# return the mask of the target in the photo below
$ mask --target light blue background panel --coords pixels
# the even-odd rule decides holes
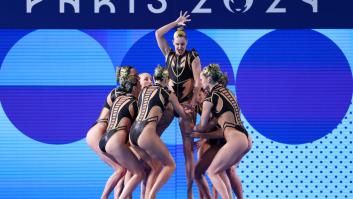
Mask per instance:
[[[109,90],[115,86],[115,66],[120,65],[128,53],[134,53],[133,46],[154,30],[34,30],[16,41],[4,56],[0,72],[0,198],[9,199],[99,198],[106,181],[112,172],[86,145],[84,135],[97,118]],[[353,162],[352,158],[353,144],[353,108],[351,97],[348,102],[334,102],[349,104],[347,110],[335,127],[320,138],[306,143],[296,144],[287,144],[271,140],[252,124],[247,115],[241,114],[244,124],[253,139],[253,148],[243,159],[236,171],[243,181],[244,197],[264,199],[283,198],[293,199],[300,198],[353,198]],[[257,40],[274,30],[213,30],[203,29],[194,34],[202,34],[223,49],[214,53],[218,57],[226,56],[232,67],[224,70],[233,73],[234,81],[229,83],[229,88],[236,93],[237,72],[245,55]],[[166,185],[160,191],[157,198],[186,198],[186,181],[182,143],[178,123],[175,119],[162,136],[177,164],[177,169]],[[315,30],[330,39],[341,50],[349,65],[349,71],[353,71],[353,30]],[[147,64],[147,58],[140,60],[139,72],[150,71],[153,66]],[[78,107],[79,114],[69,119],[71,107]],[[157,49],[155,40],[145,46],[134,46],[140,47]],[[4,35],[9,37],[17,30],[5,30]],[[213,51],[205,46],[189,46],[198,49]],[[60,143],[55,142],[55,137],[65,136]],[[139,188],[134,193],[134,199],[139,197]],[[41,124],[51,127],[41,131]],[[194,185],[194,196],[198,198],[197,189]],[[86,114],[86,109],[90,110],[87,117],[80,117]],[[89,98],[90,94],[99,96],[93,99]],[[69,94],[73,98],[65,98]],[[53,131],[60,127],[61,131]],[[159,58],[163,61],[162,53]],[[78,123],[77,127],[70,126]],[[43,100],[38,103],[34,100]]]

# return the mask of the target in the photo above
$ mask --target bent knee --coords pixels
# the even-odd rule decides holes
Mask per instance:
[[[108,142],[105,147],[106,152],[109,154],[117,154],[115,153],[119,152],[119,146],[117,144],[111,143]]]
[[[127,169],[123,167],[115,165],[114,167],[115,173],[117,173],[123,176],[125,176],[126,172],[127,174]]]
[[[88,146],[92,146],[95,142],[97,142],[94,135],[92,131],[88,131],[85,138],[86,142]]]
[[[86,137],[86,143],[88,146],[90,148],[97,153],[100,152],[99,145],[99,140],[95,139],[91,137]]]
[[[144,169],[140,169],[136,171],[135,171],[134,175],[140,180],[144,179],[146,175],[146,173],[142,170]]]
[[[210,167],[207,171],[207,173],[210,178],[219,174],[220,172],[220,170],[215,168]]]
[[[162,164],[159,162],[154,165],[154,168],[157,172],[161,172],[160,171],[162,168]]]
[[[93,147],[98,146],[98,144],[100,140],[104,134],[104,129],[97,129],[93,127],[93,128],[90,129],[87,133],[85,139],[86,137],[86,142],[88,146]]]
[[[93,149],[95,145],[95,143],[87,134],[85,141],[86,139],[86,144],[91,148]]]
[[[172,160],[168,162],[164,167],[167,167],[170,171],[174,171],[176,169],[176,165],[174,161],[175,160]]]
[[[155,165],[153,165],[152,169],[151,167],[151,172],[155,173],[159,173],[162,168],[162,165],[160,164],[157,165],[156,163]]]
[[[174,171],[176,169],[176,165],[174,161],[172,161],[171,165],[170,163],[170,168]]]
[[[117,170],[111,175],[113,175],[117,178],[120,179],[124,177],[126,173],[126,169],[120,169],[122,170]]]

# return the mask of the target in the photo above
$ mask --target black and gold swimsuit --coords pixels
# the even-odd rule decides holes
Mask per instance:
[[[193,95],[193,90],[194,86],[193,83],[194,79],[192,67],[192,63],[198,55],[198,54],[194,49],[191,51],[185,51],[184,55],[179,56],[172,50],[170,48],[170,52],[167,54],[166,59],[166,65],[168,68],[168,72],[170,79],[170,90],[172,90],[176,95],[180,103],[187,101],[191,99]],[[185,83],[191,80],[192,82],[192,87],[190,88],[185,88]]]
[[[130,119],[131,123],[135,120],[138,110],[136,98],[131,94],[130,94],[116,90],[113,90],[111,94],[111,98],[113,103],[110,109],[110,114],[108,122],[108,126],[106,132],[99,142],[99,146],[102,151],[106,153],[105,147],[109,139],[117,132],[121,130],[125,130],[127,131],[129,130],[127,126],[123,126],[119,125],[120,121],[124,118],[126,118]],[[131,107],[133,111],[133,113],[132,114],[130,110]],[[128,140],[127,138],[126,142],[126,144]]]
[[[158,84],[154,84],[156,85],[146,87],[142,90],[139,96],[138,103],[138,115],[136,119],[131,128],[130,135],[130,139],[133,144],[137,146],[138,140],[139,137],[146,125],[151,122],[158,122],[160,118],[157,117],[159,116],[152,116],[152,117],[149,115],[152,109],[152,108],[157,107],[156,106],[160,108],[161,113],[163,113],[166,107],[169,102],[169,97],[170,93],[168,89],[165,88]]]
[[[219,84],[217,84],[217,85],[213,87],[211,91],[207,96],[205,99],[205,101],[211,102],[213,105],[211,112],[214,117],[217,118],[221,117],[221,116],[227,112],[231,112],[234,115],[235,121],[226,121],[224,122],[222,127],[223,131],[228,127],[233,128],[244,133],[248,137],[248,133],[244,127],[240,117],[240,111],[238,103],[235,97],[230,91],[230,90],[226,88]]]
[[[117,97],[123,94],[126,94],[118,89],[120,88],[114,88],[110,93],[110,98],[111,102],[114,102]],[[96,125],[98,123],[104,123],[108,125],[108,118],[101,118],[97,120],[92,126]],[[110,106],[108,101],[107,99],[104,105],[104,108],[107,108],[109,111],[111,108],[111,104]]]
[[[207,141],[206,141],[209,145],[216,146],[223,146],[226,142],[225,138],[207,138]],[[196,107],[197,114],[198,113],[201,117],[202,113],[202,104],[198,104]],[[220,127],[217,123],[217,125],[211,129],[206,132],[209,132],[215,131],[219,129],[220,129]],[[212,120],[212,118],[209,119]]]
[[[118,88],[114,88],[110,93],[110,98],[111,102],[114,102],[119,96],[123,95],[127,94],[126,93],[122,91]],[[110,110],[111,106],[109,104],[107,100],[104,106],[106,108]]]

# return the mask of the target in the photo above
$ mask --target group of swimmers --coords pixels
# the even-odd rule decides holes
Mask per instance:
[[[243,198],[241,182],[235,171],[235,166],[251,148],[251,140],[241,121],[239,107],[235,97],[226,87],[228,79],[217,64],[207,65],[201,72],[201,63],[198,53],[194,50],[190,51],[186,50],[187,42],[187,36],[184,30],[179,28],[174,34],[173,40],[174,50],[170,48],[164,36],[168,31],[178,26],[184,26],[190,19],[188,13],[180,13],[179,18],[157,30],[155,34],[158,45],[165,57],[166,67],[157,66],[154,71],[152,84],[152,76],[147,73],[138,74],[137,70],[131,66],[124,66],[116,69],[116,74],[119,85],[108,94],[105,104],[97,121],[89,131],[86,138],[88,144],[103,161],[113,168],[114,172],[108,179],[101,197],[103,199],[108,197],[114,189],[114,198],[124,199],[132,197],[132,193],[138,185],[142,183],[141,198],[156,198],[158,192],[171,176],[175,169],[175,162],[167,147],[160,138],[163,132],[167,128],[174,118],[178,118],[182,136],[187,178],[187,198],[193,198],[192,189],[193,179],[198,185],[200,198],[217,198],[218,193],[222,198],[233,198],[233,190],[238,199]],[[198,162],[194,162],[193,152],[195,136],[201,139],[198,143]],[[214,188],[212,195],[204,175],[206,170]],[[197,112],[201,115],[200,123],[195,125]]]

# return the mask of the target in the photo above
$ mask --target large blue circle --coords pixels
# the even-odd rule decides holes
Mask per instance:
[[[85,137],[87,131],[97,118],[109,91],[115,86],[114,71],[111,59],[101,45],[86,34],[76,30],[38,30],[32,32],[21,39],[9,50],[1,66],[0,75],[0,98],[1,104],[8,118],[20,132],[34,140],[49,144],[66,144],[80,140]]]
[[[236,77],[237,95],[241,109],[246,119],[259,133],[272,140],[283,143],[292,144],[300,144],[312,142],[323,137],[337,127],[345,115],[351,102],[352,94],[352,74],[349,63],[340,48],[332,41],[322,34],[312,30],[276,30],[265,35],[255,42],[248,50],[241,61]]]

